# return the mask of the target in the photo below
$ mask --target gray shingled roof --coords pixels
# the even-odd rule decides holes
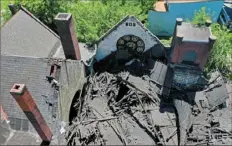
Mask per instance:
[[[154,66],[154,67],[151,72],[151,76],[150,76],[152,80],[156,83],[157,83],[162,86],[164,85],[165,79],[167,73],[167,69],[168,69],[167,65],[164,64],[160,62],[156,61],[155,65]]]
[[[39,57],[51,57],[61,45],[60,38],[53,32],[41,22],[26,10],[26,9],[23,8],[17,12],[3,27],[1,30],[1,54],[6,55],[22,56]]]
[[[172,69],[165,64],[161,62],[157,61],[156,61],[154,66],[150,73],[150,75],[151,81],[152,81],[159,85],[160,88],[161,86],[161,89],[160,94],[165,95],[169,95],[172,83],[172,79],[173,75]]]
[[[34,129],[27,119],[25,115],[19,107],[14,98],[10,95],[9,91],[15,83],[21,83],[26,85],[29,91],[35,100],[40,111],[48,123],[50,127],[55,134],[56,127],[56,123],[52,116],[56,113],[56,108],[55,104],[51,107],[50,101],[57,102],[58,97],[58,93],[46,79],[46,78],[50,73],[50,67],[48,59],[34,58],[27,57],[7,56],[1,56],[1,92],[0,101],[4,108],[10,120],[11,127],[17,130],[23,130],[27,131],[28,129],[34,131]],[[29,128],[28,126],[29,123]]]
[[[177,27],[177,37],[178,35],[182,35],[184,36],[183,41],[191,41],[204,42],[208,42],[209,40],[209,36],[211,35],[211,31],[209,27],[201,26],[203,27],[197,27],[190,23],[187,23],[183,22],[182,25],[178,26]]]

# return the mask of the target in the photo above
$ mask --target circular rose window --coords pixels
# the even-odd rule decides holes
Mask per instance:
[[[134,53],[137,54],[142,54],[140,53],[144,52],[145,48],[145,44],[143,40],[140,37],[132,35],[126,35],[118,39],[117,44],[117,49],[120,50],[126,50],[131,53],[134,54]]]

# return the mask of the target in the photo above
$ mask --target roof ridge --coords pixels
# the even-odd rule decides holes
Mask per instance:
[[[56,37],[60,39],[59,35],[58,35],[52,30],[41,21],[29,11],[27,9],[20,5],[20,10],[22,10],[24,12],[36,21],[42,26],[46,29]]]
[[[98,43],[111,33],[111,32],[121,24],[131,16],[129,15],[128,15],[123,18],[110,29],[99,38],[97,42]]]
[[[51,60],[56,61],[60,62],[58,61],[63,61],[68,60],[63,58],[58,58],[44,57],[40,57],[26,56],[12,55],[1,55],[1,58],[5,57],[8,58],[12,58],[10,57],[15,58],[20,58],[33,59],[37,60],[50,61]],[[76,61],[78,60],[73,60]]]
[[[150,36],[155,38],[156,40],[156,42],[157,40],[159,44],[160,43],[163,45],[157,36],[152,33],[149,29],[145,27],[141,21],[134,16],[130,16],[133,17],[134,17],[139,25],[146,31],[147,31]]]
[[[110,29],[103,35],[101,36],[97,42],[98,43],[104,39],[106,37],[115,29],[120,25],[126,21],[126,20],[130,18],[134,18],[137,22],[141,28],[148,32],[148,34],[152,37],[153,37],[160,43],[161,43],[159,39],[157,38],[159,37],[157,37],[148,29],[142,24],[140,20],[139,20],[133,15],[128,15],[126,16],[122,19],[115,25]]]

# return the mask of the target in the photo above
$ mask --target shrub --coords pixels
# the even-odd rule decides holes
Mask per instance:
[[[232,79],[232,33],[230,33],[228,29],[224,26],[219,25],[218,23],[215,23],[211,25],[211,28],[212,34],[216,36],[217,38],[212,50],[211,49],[210,55],[207,62],[205,70],[206,72],[210,72],[214,70],[218,70],[224,74],[227,77],[231,79]],[[210,20],[213,14],[207,13],[205,7],[204,7],[198,11],[195,12],[192,23],[195,24],[199,25],[201,26],[205,24],[206,20]]]
[[[224,26],[222,26],[218,24],[213,24],[211,27],[212,32],[217,38],[216,43],[215,43],[213,48],[210,53],[209,59],[206,67],[206,71],[208,72],[212,70],[217,70],[221,71],[224,75],[230,79],[232,79],[232,33],[230,33],[228,29]]]
[[[209,9],[208,12],[209,10],[208,14],[205,7],[203,7],[199,10],[194,12],[194,16],[192,20],[192,22],[193,24],[201,26],[204,25],[207,20],[211,20],[211,19],[214,14],[211,14]]]

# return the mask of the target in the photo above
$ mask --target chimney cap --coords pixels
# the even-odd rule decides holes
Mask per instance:
[[[181,25],[183,21],[183,19],[181,18],[176,18],[176,21],[177,25]]]
[[[10,93],[13,94],[19,94],[19,95],[23,93],[26,86],[24,85],[26,84],[14,84],[12,88],[10,89]]]
[[[211,24],[213,22],[210,20],[206,20],[205,24],[208,28]]]
[[[71,18],[72,14],[68,13],[58,13],[55,18],[55,20],[59,20],[60,21],[65,20],[69,20]]]
[[[9,6],[16,6],[12,3],[11,3],[9,4],[7,5]]]
[[[211,41],[215,41],[216,40],[216,36],[212,35],[209,37],[210,42]]]
[[[16,14],[17,11],[15,5],[11,3],[7,5],[9,6],[8,7],[10,10],[12,15]]]
[[[183,39],[184,37],[184,35],[180,33],[175,36],[178,38]]]

